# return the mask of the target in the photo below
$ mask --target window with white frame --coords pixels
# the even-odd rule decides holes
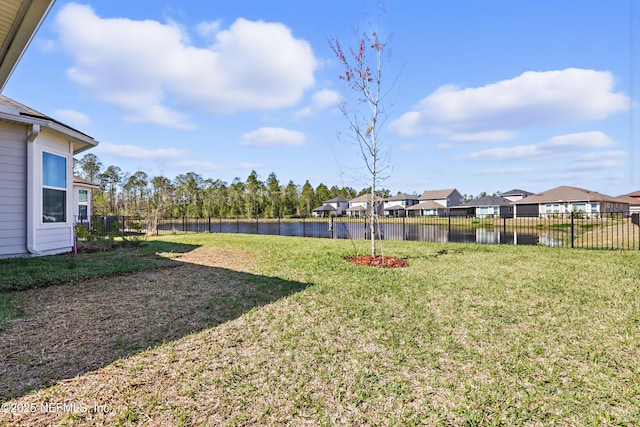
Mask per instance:
[[[559,204],[546,204],[545,209],[545,213],[550,214],[555,214],[559,213]]]
[[[42,222],[47,223],[66,222],[67,177],[67,158],[43,151],[42,156],[42,184],[43,188],[42,207]]]
[[[84,189],[78,189],[78,220],[82,221],[83,220],[87,220],[88,214],[88,190]]]

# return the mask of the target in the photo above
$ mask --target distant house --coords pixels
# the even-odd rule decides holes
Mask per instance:
[[[634,198],[638,200],[640,200],[640,190],[634,192],[626,194],[624,195],[626,196]]]
[[[93,213],[92,210],[92,191],[100,188],[99,185],[90,181],[74,175],[73,180],[73,193],[75,210],[74,219],[76,223],[84,224],[88,224]]]
[[[348,201],[348,207],[346,212],[348,217],[365,217],[369,215],[371,211],[370,202],[371,198],[371,194],[364,194],[360,196],[355,198]],[[382,214],[383,200],[381,197],[376,197],[377,207],[377,214],[380,215]]]
[[[445,216],[449,215],[449,208],[453,206],[457,206],[461,205],[463,201],[463,197],[457,189],[446,189],[442,190],[434,190],[426,191],[420,196],[418,198],[419,203],[407,208],[407,210],[410,216]]]
[[[418,196],[406,194],[407,193],[399,193],[396,195],[388,198],[383,201],[383,206],[384,216],[389,217],[403,217],[407,216],[407,208],[415,205],[419,203]]]
[[[626,214],[629,210],[629,204],[621,201],[611,196],[581,188],[566,186],[560,186],[514,202],[514,217],[536,217],[567,216],[574,212],[578,212],[587,216],[595,216],[605,214]]]
[[[457,216],[464,216],[482,218],[491,218],[496,217],[509,218],[513,218],[513,204],[511,200],[501,196],[485,196],[465,203],[460,206],[451,207],[451,214]]]
[[[80,206],[74,190],[73,165],[73,156],[97,145],[97,141],[85,134],[4,96],[0,95],[0,257],[55,254],[70,251],[74,243],[73,222]]]
[[[629,213],[640,213],[640,190],[639,192],[631,193],[629,194],[637,194],[637,198],[628,194],[627,195],[623,195],[616,197],[620,202],[629,204]]]
[[[514,189],[509,191],[501,193],[499,195],[504,198],[509,200],[509,201],[513,202],[524,199],[525,198],[534,195],[534,193],[523,190],[518,189]]]
[[[313,215],[317,217],[336,216],[340,216],[345,215],[347,210],[349,206],[349,203],[347,199],[341,197],[337,197],[323,202],[322,206],[313,209]]]

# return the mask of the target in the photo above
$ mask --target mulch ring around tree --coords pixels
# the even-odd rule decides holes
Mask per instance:
[[[363,255],[361,256],[349,257],[345,257],[345,261],[358,265],[363,266],[368,266],[384,268],[395,268],[408,267],[409,263],[405,260],[400,258],[388,256],[377,256],[373,257],[369,255]]]

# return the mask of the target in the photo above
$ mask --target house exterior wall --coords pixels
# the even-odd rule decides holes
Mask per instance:
[[[500,212],[499,206],[478,206],[476,207],[475,216],[478,218],[482,218],[499,216]]]
[[[75,224],[80,224],[88,228],[90,227],[90,221],[92,214],[92,193],[93,187],[78,183],[74,183],[73,188],[73,220]],[[86,192],[83,197],[82,192]]]
[[[503,218],[513,218],[514,212],[513,214],[514,210],[513,206],[501,206],[500,209],[500,216]]]
[[[446,203],[442,203],[447,207],[454,206],[458,206],[462,204],[464,200],[463,196],[458,192],[460,191],[454,190],[449,196],[446,200]]]
[[[518,204],[514,205],[514,217],[539,217],[540,215],[539,209],[539,205],[534,203],[535,204]]]
[[[349,206],[348,202],[339,202],[335,203],[332,203],[336,208],[338,215],[345,215],[347,210]]]
[[[0,121],[0,257],[18,256],[27,253],[26,243],[27,187],[26,179],[27,163],[26,126]]]
[[[447,214],[447,209],[442,208],[444,209],[423,209],[418,212],[420,212],[420,216],[446,216]]]
[[[358,208],[362,208],[363,212],[350,210],[352,211],[347,211],[347,216],[352,217],[359,217],[365,215],[366,215],[366,210],[368,203],[369,202],[349,202],[348,205],[349,205],[349,209]]]
[[[477,206],[475,209],[475,216],[478,218],[496,217],[509,218],[513,217],[513,207],[509,206],[491,205],[492,206],[486,205],[488,206]]]
[[[0,258],[20,256],[57,254],[69,251],[73,248],[73,148],[71,142],[43,128],[32,140],[29,136],[31,129],[30,125],[0,120]],[[65,159],[66,174],[65,201],[65,221],[48,223],[43,220],[43,152],[50,153]]]
[[[75,207],[73,193],[73,147],[71,142],[50,132],[45,128],[32,144],[32,172],[31,191],[29,195],[28,208],[32,206],[33,215],[32,220],[33,233],[31,250],[35,253],[45,255],[68,252],[73,248],[73,224]],[[43,202],[43,152],[66,158],[65,205],[65,221],[49,223],[44,221]]]
[[[541,203],[534,205],[517,205],[517,216],[534,216],[530,214],[533,206],[537,206],[537,212],[535,216],[547,217],[559,215],[566,216],[570,215],[575,212],[580,213],[586,216],[597,216],[603,214],[627,214],[629,211],[629,205],[621,203],[594,201],[583,201],[561,202],[553,202]]]

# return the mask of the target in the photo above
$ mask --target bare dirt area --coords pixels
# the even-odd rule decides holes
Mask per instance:
[[[251,264],[252,254],[229,249],[209,248],[198,248],[175,259],[172,267],[150,270],[123,275],[65,284],[22,292],[24,304],[21,308],[27,316],[12,321],[0,331],[0,398],[1,402],[105,366],[120,358],[158,345],[227,321],[258,305],[262,305],[283,295],[257,293],[256,288],[261,282],[254,276],[244,271]]]
[[[407,267],[410,265],[406,260],[395,257],[387,256],[379,256],[373,257],[369,255],[364,255],[360,256],[354,257],[349,257],[345,258],[346,261],[357,265],[364,266],[368,266],[384,268],[396,268]]]

